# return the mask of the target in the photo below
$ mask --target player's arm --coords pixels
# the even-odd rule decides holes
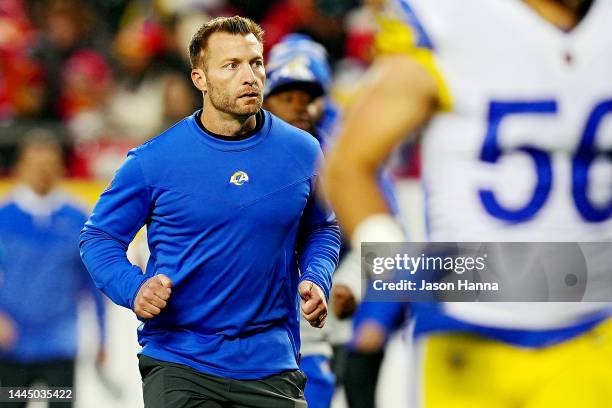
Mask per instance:
[[[407,313],[406,304],[399,302],[369,302],[367,301],[360,304],[353,321],[353,337],[350,343],[350,347],[363,352],[376,352],[382,349],[391,334],[400,328],[408,318]]]
[[[421,65],[408,56],[400,54],[385,56],[377,60],[368,74],[369,82],[347,114],[337,142],[329,154],[323,177],[324,188],[339,218],[345,232],[352,237],[357,227],[370,217],[384,215],[378,219],[385,219],[391,223],[388,213],[388,208],[379,189],[378,170],[387,159],[395,147],[428,121],[439,105],[438,86],[433,75]],[[401,233],[398,226],[394,233]]]
[[[139,317],[150,318],[159,313],[165,306],[170,294],[171,281],[164,275],[151,276],[143,273],[139,267],[131,264],[126,255],[127,248],[137,232],[144,225],[152,204],[151,192],[146,181],[137,155],[131,151],[126,161],[118,171],[110,186],[101,196],[81,233],[80,240],[81,257],[98,288],[117,304],[134,310]]]

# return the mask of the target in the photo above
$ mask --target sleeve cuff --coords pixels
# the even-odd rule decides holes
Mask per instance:
[[[324,293],[326,300],[329,301],[330,285],[324,282],[316,273],[310,272],[306,272],[301,275],[298,282],[298,286],[302,282],[306,280],[312,282],[318,286]]]
[[[151,276],[144,274],[140,274],[133,280],[133,288],[130,292],[128,300],[128,306],[133,312],[134,306],[135,299],[141,287]],[[140,268],[136,266],[133,267],[136,268],[140,271]]]

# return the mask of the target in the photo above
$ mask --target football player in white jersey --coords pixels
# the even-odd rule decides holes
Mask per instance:
[[[354,249],[362,242],[403,241],[402,230],[388,214],[376,182],[376,170],[406,135],[422,129],[423,181],[426,197],[428,238],[433,241],[569,241],[612,241],[612,0],[397,0],[381,21],[381,31],[377,44],[380,54],[369,75],[370,82],[346,118],[339,140],[329,156],[323,183]],[[445,303],[413,306],[414,328],[422,352],[418,360],[421,381],[414,387],[420,407],[612,407],[612,333],[608,303]]]

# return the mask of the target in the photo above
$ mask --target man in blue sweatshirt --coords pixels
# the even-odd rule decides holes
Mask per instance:
[[[30,387],[36,382],[43,382],[50,387],[73,387],[77,349],[77,308],[81,294],[91,294],[95,302],[101,340],[98,350],[97,363],[104,361],[104,300],[82,264],[77,247],[79,232],[87,217],[87,212],[71,196],[57,188],[63,172],[61,147],[50,131],[43,129],[34,129],[21,141],[16,168],[18,183],[0,206],[0,387]],[[51,405],[58,407],[69,407],[75,395],[71,398]],[[8,407],[25,407],[25,399],[7,404]]]
[[[261,28],[247,18],[216,18],[200,28],[190,43],[191,77],[194,84],[203,94],[203,108],[155,138],[132,151],[101,198],[81,234],[81,255],[97,285],[116,303],[134,310],[143,322],[138,332],[141,346],[140,365],[146,407],[304,407],[305,378],[299,370],[299,309],[312,326],[324,326],[332,273],[338,261],[339,233],[334,214],[318,203],[315,192],[321,148],[314,138],[261,109],[265,77]],[[127,260],[125,250],[137,231],[146,224],[151,255],[144,274]]]

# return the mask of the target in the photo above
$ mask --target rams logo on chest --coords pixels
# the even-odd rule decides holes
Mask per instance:
[[[243,171],[236,171],[231,177],[229,182],[237,186],[240,186],[249,181],[249,177],[247,173]]]

